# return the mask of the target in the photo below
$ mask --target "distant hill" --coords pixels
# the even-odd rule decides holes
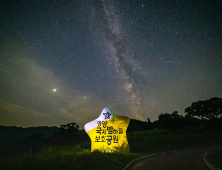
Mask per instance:
[[[46,126],[36,127],[31,127],[25,128],[13,126],[0,126],[0,144],[9,142],[15,140],[23,138],[29,136],[34,133],[38,132],[42,133],[45,137],[50,137],[53,133],[54,130],[58,130],[58,127],[55,126],[51,127]]]

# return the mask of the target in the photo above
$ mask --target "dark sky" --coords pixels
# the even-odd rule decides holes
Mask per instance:
[[[98,117],[104,107],[108,107],[112,112],[119,116],[123,115],[135,119],[145,120],[149,117],[151,121],[155,121],[160,113],[177,111],[184,116],[184,109],[199,100],[206,100],[212,97],[222,97],[222,5],[221,1],[206,0],[202,1],[185,0],[159,1],[154,0],[122,1],[92,1],[86,0],[30,1],[0,0],[0,125],[29,127],[30,126],[56,126],[73,122],[77,123],[81,129],[88,122]]]

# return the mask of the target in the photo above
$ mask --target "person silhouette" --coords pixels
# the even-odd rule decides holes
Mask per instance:
[[[85,123],[84,129],[89,136],[91,140],[91,151],[99,150],[102,151],[110,151],[125,152],[129,152],[129,145],[127,140],[126,131],[129,124],[130,120],[128,117],[124,116],[118,116],[114,114],[106,107],[105,107],[98,118],[86,124]]]

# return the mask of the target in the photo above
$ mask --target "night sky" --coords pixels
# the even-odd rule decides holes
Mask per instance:
[[[186,107],[199,100],[206,100],[212,97],[222,97],[222,2],[209,0],[198,1],[188,0],[159,1],[155,0],[126,1],[120,0],[95,1],[83,0],[31,1],[23,0],[0,0],[0,125],[29,127],[34,126],[56,126],[73,122],[77,123],[81,130],[85,124],[97,118],[104,107],[108,107],[114,114],[144,121],[149,117],[151,121],[157,120],[160,113],[177,111],[183,115]]]

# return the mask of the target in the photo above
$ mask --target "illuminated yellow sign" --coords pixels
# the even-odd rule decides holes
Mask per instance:
[[[112,113],[108,108],[104,108],[99,117],[99,118],[88,123],[84,126],[84,129],[91,139],[91,151],[99,150],[100,151],[110,151],[125,152],[129,152],[129,145],[127,140],[126,131],[130,120],[128,117],[124,116],[118,116]]]

